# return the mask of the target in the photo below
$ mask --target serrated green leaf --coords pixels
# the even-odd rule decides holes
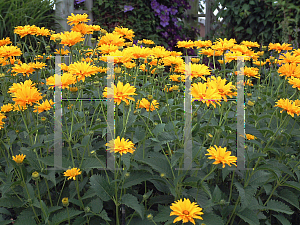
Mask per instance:
[[[170,214],[172,210],[171,209],[168,205],[167,207],[160,207],[158,214],[155,216],[154,216],[153,220],[156,222],[164,222],[170,220]],[[172,216],[171,218],[173,221],[175,217]]]
[[[152,167],[155,170],[161,174],[164,173],[167,178],[171,178],[172,177],[172,173],[169,163],[168,165],[168,161],[164,158],[152,157],[148,157],[150,158],[146,158],[143,160],[137,160],[143,163],[145,163]]]
[[[257,217],[256,213],[249,209],[246,209],[241,212],[238,212],[237,215],[238,216],[242,219],[247,223],[250,225],[259,225],[260,223],[259,224],[259,219]]]
[[[70,219],[72,218],[83,213],[83,211],[75,210],[71,208],[68,208],[68,212],[67,213],[67,209],[63,209],[63,210],[59,212],[54,215],[53,214],[52,220],[52,224],[54,225],[58,225],[65,221],[67,221],[69,217]]]
[[[18,218],[14,223],[14,225],[36,225],[36,222],[34,218],[33,217],[29,217],[30,216],[26,217],[21,217],[20,220],[18,216]]]
[[[0,199],[0,206],[5,207],[7,208],[22,207],[23,203],[20,199],[14,196],[6,196],[1,198]]]
[[[153,177],[150,173],[142,171],[134,171],[132,172],[131,172],[129,177],[125,179],[124,183],[123,188],[126,188],[131,187],[135,185],[140,184],[144,181],[151,179]],[[122,188],[121,186],[120,188]]]
[[[214,190],[213,193],[213,201],[215,202],[219,202],[221,199],[221,195],[222,193],[219,187],[216,185]]]
[[[94,175],[90,177],[90,183],[91,187],[98,196],[104,201],[108,201],[113,198],[114,192],[114,187],[108,183],[108,182],[103,176],[99,175]]]
[[[267,206],[265,206],[265,209],[274,211],[279,212],[280,212],[291,215],[294,213],[287,205],[280,201],[275,200],[271,199],[267,204]]]
[[[106,211],[104,210],[103,209],[99,215],[103,220],[107,221],[111,221],[111,220],[108,216]]]
[[[293,181],[287,181],[281,186],[286,186],[291,187],[299,191],[300,191],[300,183]]]
[[[224,222],[221,217],[215,214],[211,213],[204,213],[204,214],[200,216],[204,219],[202,220],[201,220],[200,224],[203,223],[207,225],[224,225]]]
[[[165,124],[160,124],[156,125],[156,126],[152,131],[152,133],[156,136],[160,133],[164,131]]]
[[[124,204],[129,207],[133,209],[137,212],[138,212],[138,213],[143,220],[144,216],[143,211],[141,204],[139,204],[137,198],[134,196],[130,194],[126,194],[122,196],[122,198],[121,203]]]
[[[298,196],[291,191],[287,189],[282,189],[279,193],[279,197],[286,201],[292,205],[299,209],[299,205]]]
[[[287,220],[289,219],[287,219],[282,215],[279,214],[275,215],[273,213],[273,216],[277,218],[281,223],[283,225],[293,225]]]

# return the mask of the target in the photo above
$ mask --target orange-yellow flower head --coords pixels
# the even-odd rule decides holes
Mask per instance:
[[[127,28],[119,27],[115,27],[115,30],[112,32],[118,34],[122,37],[123,37],[132,41],[132,40],[135,35],[134,36],[134,31]]]
[[[170,214],[170,216],[176,215],[178,217],[174,219],[173,223],[175,223],[179,221],[182,221],[182,223],[186,223],[190,222],[194,224],[195,225],[195,220],[193,219],[198,219],[203,220],[203,219],[200,215],[205,214],[202,212],[202,208],[199,207],[195,202],[191,203],[192,202],[188,199],[184,198],[184,200],[181,199],[172,204],[170,207],[172,211]]]
[[[68,72],[76,76],[78,81],[85,81],[85,78],[95,74],[98,73],[98,69],[97,67],[90,64],[91,63],[83,62],[76,62],[74,63],[69,65],[68,68]]]
[[[112,140],[108,143],[106,143],[107,149],[109,151],[112,153],[119,153],[120,155],[130,153],[134,153],[135,149],[134,145],[129,139],[125,140],[124,138],[120,139],[119,135],[117,138]]]
[[[1,107],[1,112],[7,113],[13,110],[13,105],[10,103],[6,104]]]
[[[230,166],[232,164],[236,166],[237,157],[233,156],[231,156],[231,151],[226,151],[226,147],[222,148],[223,147],[217,147],[215,144],[214,148],[212,145],[208,150],[207,148],[208,153],[204,155],[209,155],[211,156],[207,158],[209,159],[213,159],[216,161],[212,164],[223,164],[223,169],[225,166],[225,164],[228,164]]]
[[[1,121],[7,117],[2,113],[0,113],[0,130],[4,127],[4,123],[5,122]]]
[[[84,40],[84,38],[83,38],[81,33],[79,32],[73,31],[69,32],[67,31],[59,35],[59,36],[61,39],[60,45],[61,44],[69,46],[72,46]]]
[[[37,102],[42,99],[41,93],[39,92],[37,88],[29,86],[24,86],[24,85],[20,87],[22,88],[16,89],[16,92],[13,92],[12,95],[13,98],[12,99],[15,103],[21,106],[23,106],[32,105],[32,104]]]
[[[131,97],[128,96],[131,95],[138,95],[135,93],[136,89],[136,88],[132,86],[128,83],[125,85],[123,85],[123,83],[119,81],[116,87],[115,84],[113,88],[109,88],[105,87],[103,94],[104,97],[109,98],[114,98],[114,102],[120,105],[121,101],[125,101],[127,103],[125,104],[129,104],[128,100],[132,100],[135,101],[135,99]]]
[[[74,15],[72,12],[70,17],[69,15],[67,19],[68,21],[67,23],[70,25],[76,25],[80,23],[88,22],[91,19],[87,19],[88,17],[88,15],[86,13],[82,14],[80,14]]]
[[[100,46],[104,44],[108,45],[123,46],[125,45],[125,39],[120,36],[119,34],[115,33],[107,33],[107,34],[101,37],[99,41],[98,46]]]
[[[155,111],[153,110],[158,109],[159,102],[158,104],[157,100],[152,100],[151,104],[151,108],[150,106],[150,102],[147,99],[143,98],[142,99],[142,100],[137,102],[136,104],[136,108],[145,108],[148,112],[149,110],[151,111]]]
[[[19,155],[13,156],[12,157],[15,162],[19,164],[23,163],[24,159],[25,159],[26,155],[20,154]]]
[[[297,104],[296,106],[296,102],[291,101],[293,100],[285,99],[281,99],[277,101],[275,106],[273,107],[279,107],[283,109],[283,110],[280,111],[281,114],[283,111],[287,111],[287,114],[291,115],[293,118],[295,113],[298,116],[300,113],[300,108]]]
[[[69,178],[67,179],[69,180],[73,178],[73,180],[76,180],[76,176],[80,175],[82,172],[79,168],[71,168],[73,169],[68,169],[65,173],[64,171],[64,176]]]
[[[2,38],[4,39],[0,40],[0,46],[2,46],[7,45],[13,43],[11,42],[9,37],[5,37],[7,38]]]
[[[2,56],[5,60],[9,57],[17,56],[21,56],[22,54],[21,50],[18,47],[14,46],[7,46],[5,45],[0,47],[0,59]]]
[[[69,73],[64,73],[61,77],[61,88],[63,89],[67,88],[68,89],[71,84],[75,84],[76,82],[76,77]],[[59,77],[56,73],[54,78],[54,76],[52,76],[46,79],[46,85],[50,86],[48,88],[48,89],[52,89],[53,88],[58,84],[59,84]]]
[[[206,104],[208,107],[210,103],[211,104],[215,107],[216,107],[215,102],[219,105],[220,105],[219,101],[222,100],[222,97],[219,92],[217,88],[209,85],[206,84],[208,83],[198,83],[196,84],[192,84],[192,86],[191,93],[194,99],[194,100],[198,100],[206,103]]]
[[[50,101],[46,100],[42,103],[37,103],[39,104],[33,107],[35,108],[34,112],[36,112],[40,113],[45,111],[49,111],[52,107],[53,104],[54,106],[54,102],[50,99]]]
[[[23,63],[20,65],[16,65],[12,68],[12,72],[15,73],[22,73],[24,77],[26,74],[29,78],[29,75],[35,71],[32,65],[30,64]]]

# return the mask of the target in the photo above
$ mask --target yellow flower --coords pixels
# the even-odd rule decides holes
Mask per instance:
[[[38,35],[43,36],[50,36],[51,35],[51,31],[49,29],[45,29],[45,27],[39,28],[41,27],[37,27],[37,29],[35,33],[36,36],[40,36]]]
[[[0,39],[0,46],[2,46],[6,45],[11,44],[10,38],[8,37],[7,36],[4,40],[4,37],[1,41]]]
[[[144,44],[149,44],[147,45],[155,44],[154,41],[145,39],[142,40]]]
[[[78,90],[78,88],[76,87],[71,87],[68,89],[72,92],[77,92]]]
[[[255,102],[253,102],[249,100],[248,101],[247,105],[252,106],[254,106]]]
[[[247,141],[248,140],[252,140],[257,139],[254,135],[248,134],[246,134]]]
[[[0,49],[0,59],[2,56],[5,60],[9,57],[17,56],[21,56],[22,54],[21,50],[18,47],[14,46],[8,46],[4,45],[6,46],[1,46]]]
[[[85,39],[81,36],[83,35],[79,32],[73,31],[70,32],[66,31],[64,33],[60,34],[61,41],[60,44],[69,45],[67,46],[72,46],[78,43],[79,42],[83,41]]]
[[[235,162],[237,161],[237,157],[233,156],[229,156],[231,155],[231,151],[226,151],[226,147],[222,148],[223,147],[217,147],[215,144],[215,147],[211,146],[208,150],[207,148],[208,153],[204,155],[209,155],[211,156],[207,158],[209,159],[213,159],[216,161],[212,164],[218,164],[222,163],[223,165],[222,169],[223,168],[225,167],[225,164],[229,164],[227,165],[231,166],[231,163],[236,166]]]
[[[98,50],[103,54],[108,54],[112,52],[114,52],[118,50],[118,46],[106,44],[103,44],[96,49]]]
[[[177,47],[180,48],[193,48],[194,46],[194,42],[190,40],[188,41],[178,41],[177,43]]]
[[[279,107],[283,109],[283,110],[280,111],[281,114],[283,111],[287,111],[287,114],[292,115],[290,116],[294,117],[294,114],[299,115],[300,113],[300,107],[296,105],[296,103],[291,100],[287,99],[281,99],[277,101],[275,106],[273,107]]]
[[[26,74],[29,78],[29,73],[30,75],[33,71],[34,73],[34,67],[33,69],[32,65],[24,63],[20,64],[22,65],[16,65],[12,68],[12,72],[17,73],[22,73],[24,77]]]
[[[45,63],[39,62],[31,63],[33,62],[29,63],[28,64],[28,65],[36,69],[41,69],[47,66],[47,64]]]
[[[69,50],[66,49],[66,50],[62,48],[63,49],[58,50],[57,48],[54,53],[55,54],[66,55],[70,53]]]
[[[6,116],[4,114],[0,113],[0,129],[2,129],[4,124],[4,122],[2,120],[6,118]]]
[[[195,84],[192,84],[192,86],[191,93],[194,99],[194,100],[198,100],[206,103],[207,106],[209,106],[209,104],[212,104],[215,108],[216,106],[214,102],[216,102],[220,107],[220,105],[219,101],[222,100],[221,96],[218,90],[214,87],[207,85],[207,83],[199,83]]]
[[[93,29],[91,26],[83,23],[79,23],[79,24],[73,26],[71,29],[73,31],[81,33],[82,35],[91,34],[92,34],[94,30]]]
[[[211,87],[216,89],[220,92],[219,93],[224,100],[227,101],[227,99],[226,95],[230,97],[235,96],[238,94],[235,92],[233,92],[234,86],[233,87],[232,82],[230,82],[227,84],[226,85],[227,80],[224,78],[223,80],[220,76],[216,78],[217,77],[211,76],[213,77],[208,78],[208,86],[212,86]]]
[[[68,68],[68,72],[76,76],[78,81],[85,81],[85,78],[95,74],[98,73],[98,68],[95,66],[88,64],[90,63],[84,62],[76,62],[74,63],[69,65]]]
[[[151,110],[150,107],[150,103],[147,99],[143,98],[142,98],[141,102],[140,99],[136,104],[136,108],[145,108],[148,112],[149,110],[154,111],[156,109],[158,109],[159,102],[158,104],[157,100],[152,100],[151,105]]]
[[[300,63],[300,56],[290,54],[292,53],[290,52],[286,52],[288,53],[285,53],[279,56],[279,61],[280,59],[282,63],[298,63],[296,64]]]
[[[157,46],[153,48],[152,48],[150,53],[152,53],[150,54],[157,58],[162,58],[167,57],[171,55],[172,54],[163,47],[161,46]],[[179,58],[178,56],[177,58]]]
[[[21,106],[27,106],[27,104],[32,105],[32,104],[37,102],[42,99],[41,93],[37,90],[39,89],[33,87],[33,88],[29,86],[22,86],[20,90],[19,88],[16,92],[12,93],[12,100],[16,102],[15,103]]]
[[[104,44],[108,45],[123,46],[125,45],[125,39],[121,37],[120,36],[119,34],[115,33],[107,33],[106,35],[102,36],[100,40],[99,41],[98,46],[100,46]]]
[[[26,155],[20,154],[19,155],[13,156],[12,157],[15,162],[19,164],[23,163],[24,158],[25,160]]]
[[[192,202],[188,199],[184,198],[184,200],[181,199],[172,204],[170,207],[172,211],[170,214],[170,216],[176,215],[178,217],[174,219],[173,223],[175,223],[182,220],[182,223],[185,223],[190,222],[194,224],[195,225],[195,223],[194,219],[198,219],[203,220],[203,219],[200,215],[205,214],[202,212],[202,208],[199,207],[195,202],[191,203]]]
[[[68,21],[67,23],[70,25],[76,25],[80,23],[88,22],[91,19],[87,19],[88,15],[86,13],[82,14],[80,14],[74,15],[72,12],[70,17],[69,15],[67,19]]]
[[[293,48],[289,46],[292,44],[283,43],[282,45],[279,43],[274,43],[276,44],[270,43],[268,48],[270,49],[268,50],[275,50],[280,53],[282,50],[292,50]]]
[[[37,106],[34,106],[35,110],[33,111],[36,112],[40,113],[45,111],[49,111],[52,107],[51,105],[54,105],[54,103],[50,98],[50,101],[46,100],[42,103],[40,104],[39,102]]]
[[[256,42],[247,41],[243,41],[242,40],[241,45],[244,45],[248,47],[260,47],[260,45]]]
[[[62,199],[63,206],[67,207],[69,205],[69,201],[67,197],[66,197]]]
[[[286,79],[289,77],[293,77],[300,78],[300,65],[299,65],[295,63],[287,63],[283,65],[278,69],[279,76],[286,76],[285,80]]]
[[[31,25],[27,25],[25,26],[21,26],[15,27],[14,32],[16,34],[20,35],[21,39],[22,38],[27,35],[35,35],[37,30],[38,30],[38,27],[34,26],[36,25],[29,26]]]
[[[210,49],[202,49],[200,53],[199,51],[199,54],[207,55],[207,57],[216,56],[221,56],[223,53],[223,51],[221,51]]]
[[[6,104],[1,107],[1,112],[2,112],[6,113],[11,111],[12,109],[13,111],[13,105],[10,103]]]
[[[138,95],[135,93],[136,89],[136,88],[132,86],[128,83],[124,86],[122,82],[119,81],[116,87],[114,84],[114,88],[109,88],[109,90],[106,86],[102,95],[106,98],[114,98],[114,102],[120,105],[120,104],[122,100],[129,104],[128,99],[131,100],[135,101],[135,99],[131,97],[128,96],[131,95]]]
[[[65,173],[64,171],[64,176],[69,178],[68,179],[68,180],[73,178],[73,180],[76,180],[76,176],[80,175],[80,174],[83,172],[79,170],[81,169],[75,168],[71,168],[73,169],[68,169]]]
[[[223,41],[220,37],[216,42],[213,43],[215,44],[210,47],[214,50],[222,51],[222,52],[230,49],[235,45],[236,41],[237,40],[233,39],[227,40],[226,37]]]
[[[115,27],[115,30],[112,32],[118,34],[122,37],[123,37],[132,41],[132,40],[135,35],[134,36],[134,31],[127,28],[122,28],[124,27],[118,28],[120,27]]]
[[[61,87],[62,89],[69,88],[69,85],[77,83],[76,82],[76,77],[69,73],[64,73],[61,77]],[[46,85],[50,86],[47,88],[50,89],[51,89],[55,87],[56,85],[55,80],[58,79],[58,75],[56,73],[55,75],[50,77],[46,79]]]
[[[201,48],[206,47],[204,48],[209,47],[211,47],[212,43],[210,40],[206,41],[198,40],[200,41],[194,41],[194,46],[198,48],[196,49]]]
[[[120,141],[120,137],[118,136],[117,138],[112,140],[108,143],[106,143],[106,146],[108,146],[108,151],[117,153],[117,152],[121,154],[119,155],[125,154],[129,152],[129,153],[133,153],[135,150],[134,144],[128,139],[126,141],[123,137]]]
[[[180,65],[183,63],[183,59],[181,57],[169,56],[164,58],[163,59],[164,66]]]
[[[294,86],[291,87],[295,88],[299,88],[297,89],[300,90],[300,79],[298,78],[291,77],[293,78],[289,79],[288,83],[289,81],[289,83]]]

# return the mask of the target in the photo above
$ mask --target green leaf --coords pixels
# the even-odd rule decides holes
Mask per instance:
[[[282,202],[281,201],[273,200],[272,199],[267,203],[267,207],[266,205],[265,209],[270,210],[277,211],[275,212],[280,212],[291,215],[294,213],[289,207]]]
[[[108,183],[108,181],[103,176],[99,175],[94,175],[90,177],[90,181],[91,189],[104,201],[108,201],[113,198],[114,192],[114,187]]]
[[[158,214],[155,216],[154,216],[153,220],[156,222],[164,222],[170,220],[171,217],[172,221],[177,217],[173,217],[175,216],[170,217],[170,214],[172,210],[171,210],[170,206],[165,206],[167,207],[159,205],[158,204],[159,211],[158,209]]]
[[[30,216],[26,217],[21,217],[20,220],[18,216],[18,218],[14,223],[14,225],[36,225],[36,222],[34,218],[33,217],[29,217]]]
[[[204,213],[204,214],[200,216],[203,218],[203,221],[200,221],[200,224],[203,223],[207,225],[224,225],[224,222],[221,217],[215,214],[211,213]]]
[[[71,208],[68,208],[69,213],[68,211],[67,213],[67,209],[63,209],[63,210],[59,212],[54,215],[53,214],[52,220],[52,224],[54,225],[58,225],[67,220],[68,220],[69,217],[70,219],[74,217],[83,213],[83,211],[75,210]]]
[[[282,189],[279,193],[279,197],[286,201],[292,205],[299,209],[299,205],[298,196],[291,191],[287,189]]]
[[[249,209],[246,209],[241,212],[238,212],[237,215],[247,223],[250,225],[259,225],[260,223],[259,224],[259,219],[257,218],[256,213]]]
[[[150,173],[142,171],[134,171],[130,173],[130,175],[124,182],[123,188],[126,188],[131,187],[135,185],[140,184],[144,181],[151,179],[153,177]],[[121,186],[120,188],[122,188]]]
[[[213,193],[213,201],[215,202],[219,202],[221,199],[221,195],[222,193],[219,187],[216,185],[214,190]]]
[[[291,225],[291,224],[288,219],[287,219],[282,215],[279,214],[275,215],[273,213],[273,216],[277,218],[281,223],[283,225]]]
[[[100,198],[96,198],[92,200],[89,205],[90,205],[93,212],[98,214],[99,213],[100,213],[103,208],[103,203]]]
[[[155,170],[161,174],[162,173],[164,173],[167,178],[171,178],[172,176],[172,174],[170,166],[168,163],[168,161],[164,158],[152,157],[148,157],[150,158],[146,158],[143,160],[137,160],[140,162],[147,164],[153,168]]]
[[[156,137],[159,133],[163,132],[165,125],[166,124],[160,124],[156,125],[156,126],[152,131],[152,132]]]
[[[293,181],[287,181],[281,186],[286,186],[296,189],[296,190],[300,191],[300,183]]]
[[[111,220],[108,216],[106,211],[104,210],[103,209],[99,215],[103,220],[107,221],[111,221]]]
[[[143,211],[143,207],[142,205],[138,203],[138,201],[136,197],[130,194],[126,194],[122,196],[122,198],[121,203],[124,204],[129,207],[133,209],[137,212],[138,212],[138,213],[143,220],[144,216]]]
[[[14,196],[5,196],[0,199],[0,206],[8,208],[22,207],[23,203],[20,199]]]

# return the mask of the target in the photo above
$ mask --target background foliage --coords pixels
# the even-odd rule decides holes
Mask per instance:
[[[224,18],[224,24],[226,24],[223,28],[223,37],[230,38],[235,38],[239,42],[245,40],[252,41],[256,41],[265,45],[271,42],[286,42],[293,43],[297,48],[299,42],[298,31],[294,28],[298,28],[298,24],[300,7],[300,3],[292,0],[282,1],[264,0],[235,0],[231,1],[221,0],[216,2],[216,5],[220,3],[225,10],[220,13],[220,17]]]

